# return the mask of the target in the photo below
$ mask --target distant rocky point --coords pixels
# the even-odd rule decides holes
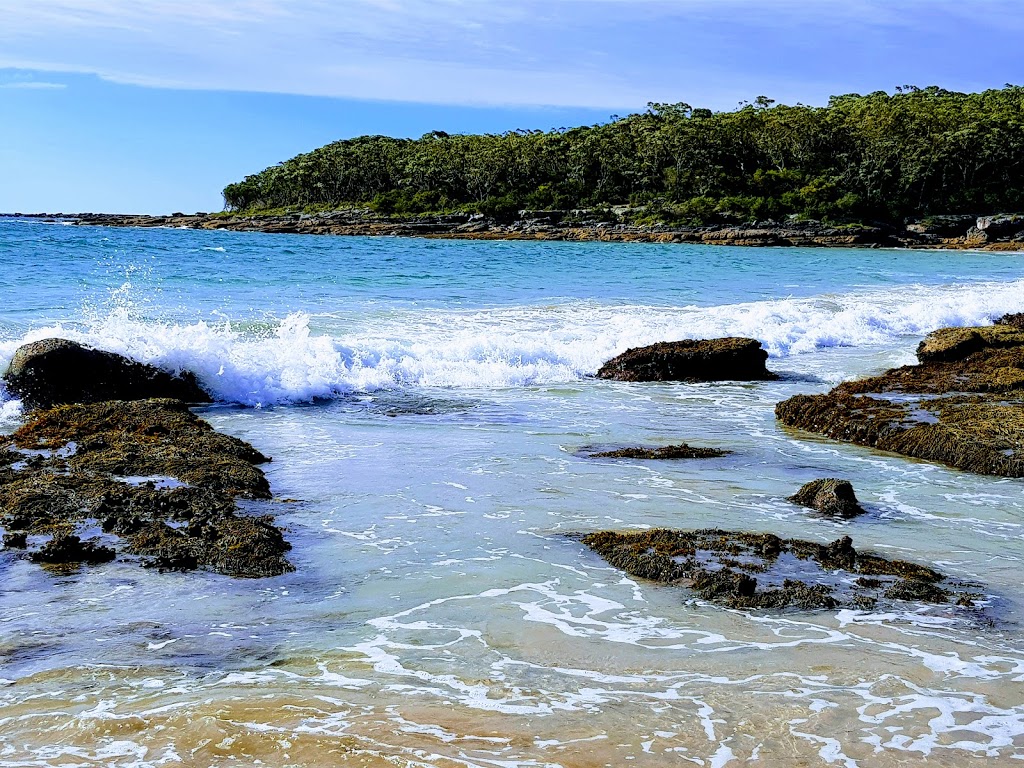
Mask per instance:
[[[1024,214],[933,216],[899,225],[880,223],[835,225],[812,220],[754,221],[739,224],[684,227],[665,224],[640,225],[617,223],[612,220],[629,211],[626,207],[609,209],[521,210],[513,221],[466,213],[402,215],[377,213],[367,208],[350,208],[314,213],[256,214],[232,213],[176,213],[164,216],[87,213],[17,214],[13,217],[60,221],[86,226],[153,227],[302,234],[371,236],[406,236],[463,239],[602,241],[758,246],[867,247],[1010,250],[1024,250]]]

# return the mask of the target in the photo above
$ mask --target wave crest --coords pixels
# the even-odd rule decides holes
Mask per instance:
[[[254,406],[307,401],[393,386],[508,387],[565,383],[593,374],[604,361],[630,347],[671,339],[746,336],[760,339],[774,359],[807,354],[827,347],[889,346],[908,336],[920,336],[938,327],[986,324],[1004,313],[1024,309],[1023,281],[930,287],[904,285],[891,290],[702,307],[613,306],[588,302],[464,311],[440,310],[394,310],[359,318],[294,313],[265,328],[248,328],[229,322],[180,324],[143,321],[122,307],[82,328],[57,325],[35,330],[18,339],[0,343],[0,355],[7,361],[20,344],[50,336],[61,336],[173,370],[192,370],[218,401]]]

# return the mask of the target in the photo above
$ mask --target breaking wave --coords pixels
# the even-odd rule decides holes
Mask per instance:
[[[407,386],[498,388],[568,383],[593,374],[602,362],[630,347],[671,339],[746,336],[760,339],[774,359],[799,356],[811,366],[814,351],[836,347],[880,347],[901,343],[939,327],[985,324],[1004,313],[1024,310],[1024,281],[915,286],[841,294],[699,307],[618,306],[588,301],[477,310],[406,309],[352,319],[352,315],[293,313],[267,326],[255,327],[232,322],[179,324],[142,320],[124,306],[79,327],[52,325],[0,343],[0,362],[6,362],[21,343],[58,335],[174,370],[192,370],[219,401],[255,406],[302,402],[353,392]]]

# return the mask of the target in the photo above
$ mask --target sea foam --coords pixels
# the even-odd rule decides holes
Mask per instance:
[[[177,371],[192,370],[219,401],[254,406],[310,401],[355,392],[402,386],[496,388],[568,383],[593,374],[602,362],[628,348],[669,339],[744,336],[758,338],[776,361],[799,356],[784,367],[814,369],[814,351],[835,347],[905,347],[909,356],[916,338],[938,327],[986,324],[1003,313],[1024,310],[1024,280],[963,285],[919,286],[712,306],[661,307],[574,301],[551,304],[468,310],[404,309],[354,319],[349,315],[293,313],[262,329],[230,322],[181,324],[143,319],[124,306],[82,326],[51,325],[0,343],[0,365],[5,365],[20,344],[52,336],[64,337]]]

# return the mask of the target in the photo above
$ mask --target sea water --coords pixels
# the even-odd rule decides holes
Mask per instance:
[[[0,222],[0,367],[24,342],[59,335],[197,376],[218,400],[199,414],[274,458],[264,467],[277,499],[271,509],[287,532],[295,574],[243,581],[208,573],[161,573],[124,560],[58,575],[0,552],[0,766],[425,766],[818,765],[857,766],[1013,764],[1024,755],[1024,481],[978,476],[780,428],[772,415],[775,403],[794,394],[826,391],[839,381],[911,362],[920,337],[939,326],[983,324],[1024,307],[1024,253],[725,248],[673,245],[372,239],[64,226],[34,222]],[[678,588],[636,580],[610,567],[570,535],[603,529],[636,530],[654,526],[767,531],[825,542],[850,534],[856,547],[935,566],[986,594],[979,611],[905,603],[876,611],[744,612],[701,603]],[[762,341],[781,380],[755,383],[627,384],[592,378],[600,363],[627,348],[664,339],[751,336]],[[826,475],[850,478],[869,514],[848,522],[827,521],[785,501],[803,482]],[[664,462],[586,459],[582,447],[684,443],[732,450],[720,459]],[[2,393],[0,426],[17,428],[21,404]]]

